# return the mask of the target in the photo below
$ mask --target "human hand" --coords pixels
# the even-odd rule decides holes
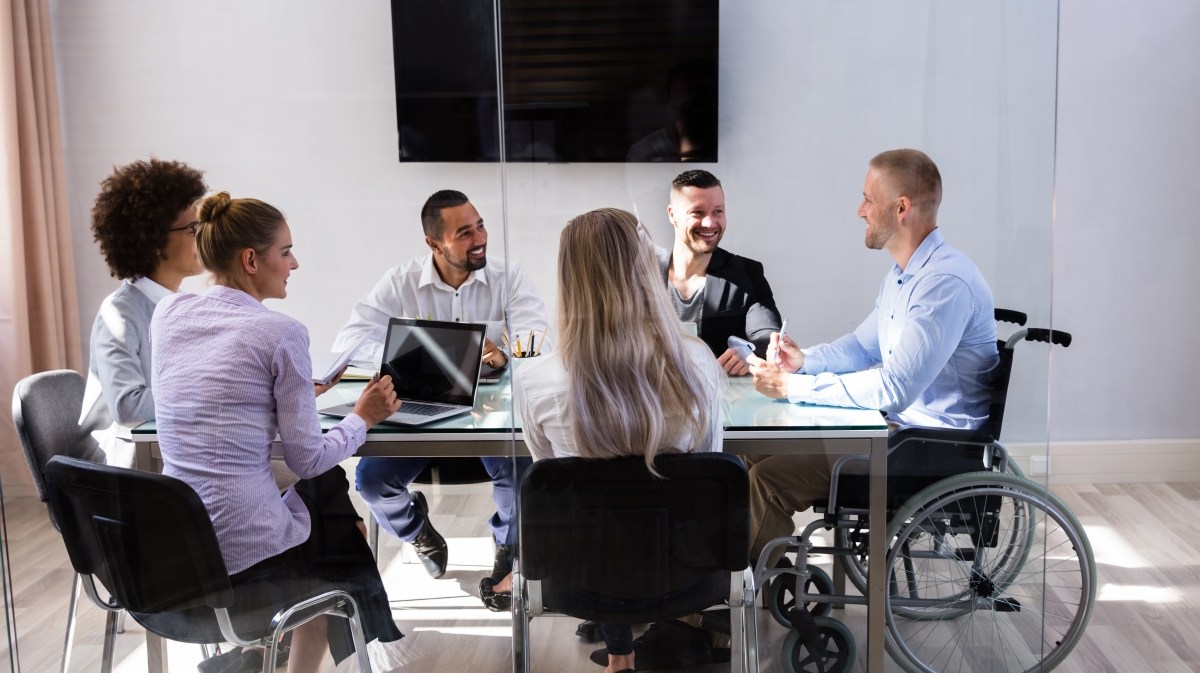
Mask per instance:
[[[322,384],[316,383],[314,384],[315,396],[319,397],[320,396],[335,386],[340,380],[348,367],[343,367],[333,378],[328,384]]]
[[[507,362],[507,358],[503,351],[498,348],[490,339],[485,339],[483,353],[483,362],[489,366],[498,369],[503,368]]]
[[[368,428],[372,427],[388,417],[401,407],[401,401],[397,399],[394,389],[394,385],[389,375],[373,378],[367,385],[354,407],[354,413],[362,418]]]
[[[790,374],[778,365],[767,361],[752,354],[747,359],[750,371],[754,378],[755,389],[767,397],[776,398],[786,398],[788,391],[788,378]]]
[[[804,355],[799,346],[787,334],[771,333],[768,348],[768,359],[777,364],[784,370],[788,372],[797,372],[804,364]]]
[[[748,374],[750,370],[746,361],[733,349],[727,349],[722,355],[718,357],[717,362],[729,376],[742,376]]]

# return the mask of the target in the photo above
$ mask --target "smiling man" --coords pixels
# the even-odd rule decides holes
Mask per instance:
[[[697,324],[698,336],[707,343],[723,369],[730,375],[743,375],[749,372],[746,362],[727,346],[728,336],[738,336],[754,343],[757,355],[765,356],[771,333],[780,330],[781,323],[770,286],[765,277],[761,263],[729,252],[719,247],[726,225],[725,197],[720,181],[705,170],[689,170],[678,175],[672,183],[667,213],[676,233],[672,249],[659,251],[659,260],[671,301],[680,320]]]
[[[392,317],[403,317],[487,324],[484,363],[502,368],[508,357],[496,344],[507,313],[514,335],[539,334],[539,341],[548,328],[545,309],[531,282],[515,264],[487,258],[488,234],[482,218],[463,192],[445,189],[430,196],[421,210],[421,220],[429,253],[388,270],[368,295],[355,304],[348,322],[339,332],[332,349],[341,352],[363,337],[367,338],[355,360],[371,367],[379,366],[387,324]],[[359,460],[356,486],[382,527],[398,537],[412,543],[428,573],[437,578],[444,573],[448,560],[447,544],[429,521],[427,504],[422,494],[410,494],[408,487],[430,462],[429,458],[369,458]],[[517,540],[516,518],[516,483],[529,459],[480,458],[493,481],[493,496],[497,509],[490,521],[497,549],[494,573],[503,578],[510,570]]]

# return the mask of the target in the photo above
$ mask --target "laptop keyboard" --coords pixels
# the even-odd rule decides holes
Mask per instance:
[[[405,401],[402,405],[399,411],[402,413],[408,413],[423,416],[431,416],[446,411],[446,407],[437,405],[426,404],[417,402],[409,402]]]

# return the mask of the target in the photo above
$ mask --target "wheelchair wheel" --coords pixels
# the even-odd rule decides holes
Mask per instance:
[[[840,621],[826,617],[816,617],[815,621],[818,633],[817,643],[812,649],[801,641],[799,633],[794,630],[790,631],[784,642],[782,654],[785,673],[843,673],[852,669],[856,656],[856,645],[851,631]]]
[[[1039,485],[1011,474],[979,472],[954,476],[921,491],[898,511],[889,529],[887,613],[889,654],[909,673],[932,673],[951,670],[982,670],[1012,672],[1049,671],[1063,660],[1082,636],[1095,598],[1096,572],[1094,558],[1081,524],[1061,500]]]
[[[865,529],[861,527],[852,530],[838,527],[835,533],[835,544],[837,548],[851,550],[849,554],[838,556],[837,560],[842,566],[848,580],[861,594],[866,595],[868,562],[867,557],[868,542]],[[1010,529],[1008,542],[1010,546],[1006,553],[993,555],[995,566],[992,571],[995,576],[1002,579],[1008,574],[1024,565],[1025,552],[1031,543],[1034,532],[1033,526],[1015,526]],[[1026,477],[1015,461],[1009,460],[1005,473],[1021,478]],[[913,618],[933,618],[932,613],[907,615]],[[1023,508],[1023,503],[1013,503],[1016,507]],[[1028,517],[1023,517],[1016,521],[1025,521]],[[942,488],[935,485],[930,488]]]
[[[768,588],[768,606],[773,617],[780,625],[790,628],[792,624],[788,617],[789,611],[796,605],[795,588],[798,575],[777,575],[772,579]],[[832,580],[824,570],[817,566],[806,567],[810,574],[804,582],[803,592],[807,595],[834,595],[834,588]],[[812,602],[804,606],[814,618],[828,615],[832,609],[832,604]]]

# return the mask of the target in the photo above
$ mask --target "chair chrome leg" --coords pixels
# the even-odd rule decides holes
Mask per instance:
[[[61,666],[61,673],[67,673],[69,666],[72,651],[73,641],[76,624],[76,614],[78,599],[82,586],[82,577],[76,573],[69,602],[67,625],[66,627],[62,661]]]
[[[125,634],[125,627],[127,616],[127,612],[123,609],[118,615],[116,630],[117,634]]]
[[[101,668],[101,673],[111,673],[113,665],[115,642],[117,631],[117,627],[118,613],[114,611],[107,612],[106,621],[105,636]]]
[[[745,615],[742,634],[743,638],[743,648],[745,664],[744,669],[747,673],[759,673],[757,614],[753,608],[755,591],[753,574],[747,570],[744,575],[747,584],[745,588]]]
[[[373,557],[376,563],[378,563],[379,555],[379,525],[373,514],[369,515],[368,530],[368,542]]]
[[[512,640],[513,654],[513,673],[529,673],[529,628],[530,616],[527,602],[526,585],[520,570],[520,562],[518,558],[514,563],[512,574],[512,596],[511,611],[513,636]]]

